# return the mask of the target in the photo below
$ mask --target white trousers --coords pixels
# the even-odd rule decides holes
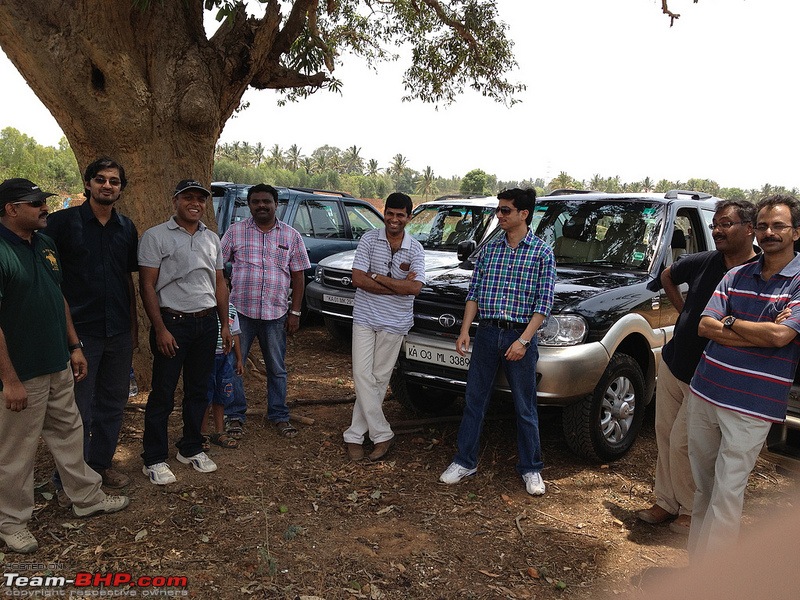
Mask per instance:
[[[688,546],[690,561],[695,561],[735,543],[738,537],[746,484],[770,429],[771,423],[711,404],[690,392],[687,402],[689,457],[696,488]]]
[[[362,444],[367,433],[373,443],[388,441],[394,436],[390,426],[384,415],[382,407],[390,379],[404,336],[371,329],[357,324],[353,324],[352,337],[352,369],[356,398],[350,427],[344,433],[344,442]]]
[[[671,514],[692,514],[695,487],[688,455],[687,412],[686,400],[689,393],[689,385],[676,377],[662,359],[659,363],[656,402],[655,430],[658,452],[655,475],[655,487],[656,504]]]

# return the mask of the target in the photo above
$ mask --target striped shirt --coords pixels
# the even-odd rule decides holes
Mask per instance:
[[[358,243],[352,269],[388,275],[396,279],[404,279],[409,272],[416,272],[415,281],[425,282],[425,258],[424,249],[418,241],[406,233],[398,251],[393,255],[384,228],[366,232]],[[357,287],[353,312],[354,323],[376,330],[401,335],[405,335],[413,324],[413,295],[390,295],[374,294]]]
[[[228,319],[230,332],[233,337],[241,334],[240,325],[236,308],[232,303],[229,303],[228,312]],[[216,350],[216,354],[222,354],[224,351],[219,317],[217,314],[218,332]]]
[[[733,347],[709,341],[690,385],[694,393],[712,404],[771,422],[780,422],[785,419],[788,396],[800,355],[800,340],[796,337],[783,348]],[[792,316],[781,323],[800,333],[800,255],[796,254],[794,259],[779,272],[767,281],[762,280],[763,258],[731,270],[722,280],[712,296],[703,314],[718,319],[730,314],[743,321],[772,322],[781,310],[788,307],[792,309]]]
[[[233,263],[231,301],[236,306],[239,313],[253,319],[275,320],[284,316],[288,310],[288,300],[291,287],[291,273],[309,269],[311,265],[302,237],[297,231],[284,222],[276,220],[275,227],[264,233],[251,218],[232,224],[222,237],[222,252],[224,261]]]
[[[555,282],[555,259],[551,248],[529,230],[526,236],[515,249],[509,246],[505,235],[485,245],[478,257],[471,280],[467,301],[475,301],[478,305],[479,320],[501,320],[527,324],[535,313],[549,315],[553,301]]]

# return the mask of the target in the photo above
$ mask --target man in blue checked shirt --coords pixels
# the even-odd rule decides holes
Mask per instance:
[[[479,324],[473,346],[467,380],[465,408],[457,439],[458,451],[453,461],[438,479],[443,483],[454,484],[476,473],[480,438],[486,409],[492,395],[493,383],[498,367],[502,365],[511,389],[516,415],[519,458],[517,468],[530,495],[544,495],[545,484],[541,476],[543,466],[539,434],[535,377],[538,352],[535,334],[552,308],[555,279],[555,262],[552,249],[529,230],[535,205],[535,191],[515,188],[498,193],[499,204],[496,211],[504,236],[486,245],[478,257],[472,277],[460,334],[456,342],[456,351],[464,356],[470,345],[469,328],[477,315]]]

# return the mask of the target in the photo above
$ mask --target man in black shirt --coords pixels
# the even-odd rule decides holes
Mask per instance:
[[[720,201],[716,206],[711,228],[717,250],[682,256],[662,273],[661,282],[668,297],[680,314],[674,328],[673,337],[663,348],[662,359],[659,365],[656,398],[656,435],[658,451],[654,489],[656,500],[652,507],[637,512],[637,517],[644,522],[657,524],[671,519],[670,527],[673,532],[689,535],[695,487],[689,462],[685,399],[689,391],[688,387],[708,340],[698,335],[698,326],[703,312],[716,287],[728,270],[756,258],[756,250],[753,246],[755,206],[747,201]],[[685,302],[678,286],[686,282],[689,287]]]
[[[76,400],[84,425],[84,457],[87,463],[102,476],[104,485],[110,488],[123,488],[131,481],[128,476],[111,468],[129,389],[129,376],[133,350],[138,344],[135,296],[132,273],[138,269],[137,251],[138,233],[132,221],[118,212],[114,207],[127,183],[124,168],[112,159],[103,157],[92,162],[84,172],[86,201],[80,206],[54,212],[48,217],[47,226],[43,232],[56,242],[61,257],[63,272],[63,290],[88,363],[88,376],[75,385]],[[65,496],[59,493],[59,503],[66,503]],[[57,474],[55,487],[60,488]]]

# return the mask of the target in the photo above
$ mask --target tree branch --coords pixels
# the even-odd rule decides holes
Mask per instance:
[[[329,79],[328,75],[323,72],[319,72],[312,75],[307,75],[280,65],[274,65],[264,70],[256,75],[251,82],[251,86],[257,89],[282,89],[306,87],[319,88],[323,86]]]
[[[469,44],[474,52],[478,53],[480,50],[480,46],[478,42],[469,30],[464,24],[448,15],[444,8],[438,0],[422,0],[424,4],[432,8],[441,21],[459,34],[459,36]],[[661,0],[665,2],[668,0]]]
[[[290,50],[291,46],[300,34],[305,26],[307,17],[310,18],[313,11],[315,17],[318,4],[318,0],[296,0],[292,6],[292,9],[284,26],[278,34],[272,47],[270,54],[270,59],[275,60]]]

